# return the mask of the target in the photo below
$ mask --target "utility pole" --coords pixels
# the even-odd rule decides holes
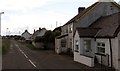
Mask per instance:
[[[5,13],[4,12],[0,12],[0,37],[1,35],[1,15]]]
[[[2,44],[1,31],[1,14],[4,14],[4,12],[0,12],[0,48],[2,51]],[[2,54],[1,56],[2,52],[0,50],[0,71],[2,70],[2,62],[1,64],[2,60]]]

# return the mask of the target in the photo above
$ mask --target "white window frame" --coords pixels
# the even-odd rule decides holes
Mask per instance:
[[[73,29],[72,25],[69,25],[69,33],[72,33]]]
[[[97,53],[104,54],[105,54],[105,43],[103,42],[97,42]],[[104,49],[104,52],[98,50],[100,49],[98,48],[103,49]],[[99,45],[98,46],[98,44],[99,44]]]
[[[77,40],[75,40],[75,52],[79,52],[79,41]]]

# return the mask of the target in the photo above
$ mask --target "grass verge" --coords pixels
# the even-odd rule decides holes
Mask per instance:
[[[2,39],[2,52],[3,56],[7,51],[8,53],[8,51],[10,48],[10,40],[8,39]]]
[[[31,48],[29,49],[35,50],[35,48],[32,44],[28,43],[24,44],[27,46],[25,47]]]

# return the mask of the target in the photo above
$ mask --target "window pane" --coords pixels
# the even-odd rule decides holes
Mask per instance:
[[[86,51],[90,51],[91,49],[91,40],[84,40],[84,48]]]
[[[100,46],[100,43],[97,43],[97,46]]]
[[[77,39],[75,42],[75,51],[79,51],[79,43]]]
[[[104,55],[105,51],[105,48],[98,47],[98,53],[103,53]]]
[[[104,53],[105,53],[105,48],[101,48],[101,52]]]
[[[105,47],[105,44],[103,42],[102,45],[103,46]]]

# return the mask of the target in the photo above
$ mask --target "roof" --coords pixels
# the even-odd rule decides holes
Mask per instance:
[[[64,34],[64,35],[57,36],[56,38],[58,39],[68,36],[68,34]]]
[[[26,33],[30,34],[31,35],[28,31],[29,30],[25,30],[22,34],[22,35]]]
[[[116,13],[108,16],[102,17],[100,18],[91,25],[88,27],[93,28],[103,28],[101,29],[100,29],[96,36],[99,37],[104,37],[109,36],[107,37],[112,37],[117,35],[120,27],[119,28],[120,24],[120,12],[118,13]]]
[[[78,30],[79,37],[90,37],[99,38],[99,37],[103,38],[107,38],[116,37],[117,35],[120,31],[120,12],[113,14],[108,16],[102,17],[97,20],[88,27],[84,28],[80,28],[82,27],[76,29],[77,32]]]
[[[78,31],[79,37],[94,37],[100,29],[101,28],[77,28],[76,30]]]
[[[42,30],[46,30],[47,29],[44,28],[40,29],[34,32],[32,36],[31,37],[31,38],[35,38]]]
[[[53,30],[53,32],[58,31],[62,32],[61,31],[61,26],[57,27]]]
[[[99,1],[95,3],[81,12],[81,13],[78,14],[66,23],[65,25],[69,24],[75,21],[79,20],[88,13],[90,12],[88,11],[90,11],[94,8],[101,3],[103,2],[99,2]],[[120,5],[114,1],[110,3],[112,3],[113,4],[119,8],[120,8]],[[64,26],[64,25],[63,24],[63,26]]]

